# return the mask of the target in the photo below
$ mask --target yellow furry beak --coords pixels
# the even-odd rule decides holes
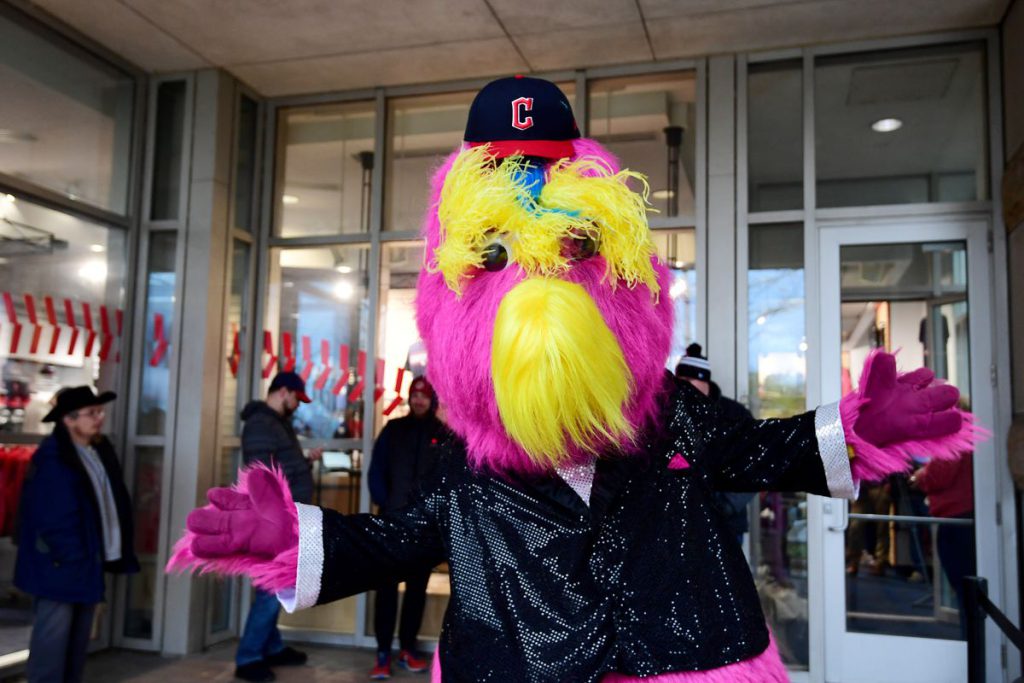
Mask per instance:
[[[567,442],[593,452],[599,444],[633,439],[633,431],[623,412],[631,389],[632,377],[616,338],[604,321],[594,301],[580,285],[549,277],[534,277],[522,281],[504,297],[498,309],[492,344],[492,374],[501,420],[509,436],[519,444],[534,462],[547,467],[557,466],[567,459]]]

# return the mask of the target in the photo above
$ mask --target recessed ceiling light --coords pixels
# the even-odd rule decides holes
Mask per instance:
[[[347,274],[352,272],[352,267],[347,265],[339,265],[335,267],[336,271],[343,274]]]
[[[293,195],[286,194],[282,196],[282,203],[288,205],[297,204],[299,200],[297,196]]]
[[[871,126],[872,130],[882,133],[886,133],[895,131],[899,129],[903,126],[902,120],[895,118],[882,118],[872,123]]]
[[[670,189],[660,189],[652,192],[651,196],[655,199],[668,199],[674,195],[674,191]]]
[[[11,194],[5,194],[0,197],[4,203],[10,204],[16,202],[16,197]]]
[[[342,300],[346,300],[351,299],[355,292],[354,286],[350,282],[342,280],[335,285],[334,292],[337,297]]]
[[[90,244],[90,250],[95,253],[102,253],[106,251],[106,246],[99,244]]]

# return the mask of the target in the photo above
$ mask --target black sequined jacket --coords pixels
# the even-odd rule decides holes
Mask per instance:
[[[713,491],[799,490],[828,496],[852,494],[847,453],[835,404],[789,419],[727,422],[700,393],[683,383],[666,395],[663,431],[648,438],[646,455],[598,459],[588,506],[560,477],[503,479],[474,472],[467,465],[462,443],[450,440],[438,471],[414,504],[384,516],[346,515],[300,505],[300,550],[296,607],[328,602],[400,580],[405,574],[449,562],[451,595],[439,644],[444,681],[597,681],[608,671],[643,677],[665,672],[712,669],[756,656],[767,648],[769,637],[754,584],[740,547],[712,501]],[[690,466],[671,470],[667,464],[679,453]]]

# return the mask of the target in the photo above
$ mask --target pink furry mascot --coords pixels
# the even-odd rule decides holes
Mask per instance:
[[[292,502],[278,474],[262,468],[243,472],[235,489],[213,489],[208,506],[193,512],[169,567],[248,575],[291,610],[324,603],[402,579],[403,575],[447,560],[453,589],[434,666],[434,680],[741,682],[786,681],[786,672],[768,633],[746,561],[711,498],[715,491],[797,490],[853,499],[858,484],[904,470],[912,453],[954,459],[976,439],[970,416],[955,409],[958,392],[923,369],[899,376],[892,355],[877,352],[867,360],[859,391],[840,402],[789,419],[726,421],[698,391],[665,373],[673,323],[668,270],[658,262],[646,221],[646,182],[593,141],[580,138],[568,101],[555,85],[538,79],[516,77],[492,82],[472,104],[464,144],[436,171],[425,229],[426,261],[418,285],[418,325],[429,354],[430,376],[456,435],[445,445],[441,466],[412,505],[386,516],[346,515]]]

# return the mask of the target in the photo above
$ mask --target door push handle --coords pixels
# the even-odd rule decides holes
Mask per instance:
[[[836,532],[845,532],[849,524],[849,519],[848,504],[846,500],[836,499],[825,501],[824,510],[831,522],[828,526],[828,530]],[[834,523],[836,514],[840,520],[838,524]]]

